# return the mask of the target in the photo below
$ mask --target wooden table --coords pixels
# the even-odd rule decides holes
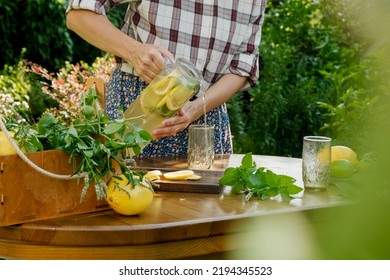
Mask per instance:
[[[275,200],[262,201],[254,199],[244,204],[241,196],[232,194],[227,186],[220,194],[191,193],[181,192],[157,192],[151,206],[144,212],[136,216],[122,216],[109,210],[11,226],[0,227],[0,258],[19,259],[167,259],[200,258],[229,258],[228,252],[247,249],[251,245],[242,241],[261,224],[274,217],[288,217],[297,213],[302,214],[309,219],[311,224],[321,225],[336,215],[338,206],[343,206],[343,201],[333,186],[322,192],[303,192],[295,199],[289,202],[282,202]],[[301,186],[301,159],[291,158],[253,155],[257,165],[266,167],[278,174],[285,174],[297,178],[297,184]],[[214,169],[223,170],[228,166],[239,166],[243,155],[232,155],[230,156],[217,156]],[[164,161],[164,166],[175,168],[185,168],[185,160],[176,158],[170,159],[164,158],[141,164],[160,166]],[[296,227],[302,226],[298,220]]]

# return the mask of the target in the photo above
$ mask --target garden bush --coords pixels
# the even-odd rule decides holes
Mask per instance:
[[[25,70],[23,66],[23,62],[21,61],[14,66],[6,66],[0,73],[0,116],[4,119],[12,116],[16,113],[25,119],[30,119],[29,108],[29,96],[28,94],[31,87],[26,76]]]
[[[335,115],[331,111],[343,102],[342,97],[354,86],[354,91],[363,89],[362,80],[359,85],[355,82],[362,79],[367,80],[364,74],[367,65],[362,66],[361,57],[364,46],[344,27],[345,15],[338,10],[336,4],[329,1],[287,0],[274,3],[269,0],[265,21],[263,27],[263,35],[260,48],[261,62],[260,79],[256,87],[243,94],[236,95],[229,104],[235,153],[242,153],[251,152],[258,154],[289,156],[301,157],[302,137],[311,134],[322,134],[330,136],[335,140],[350,145],[350,142],[345,142],[350,135],[340,139],[342,132],[335,130],[335,118],[341,118],[340,114]],[[343,130],[351,124],[344,118],[338,120],[345,122]],[[352,120],[355,116],[347,111],[348,119]],[[354,96],[354,100],[362,97]]]
[[[0,28],[2,35],[0,38],[0,43],[5,47],[0,49],[0,55],[4,60],[1,65],[7,64],[11,65],[16,63],[22,49],[26,48],[25,58],[45,66],[52,71],[63,66],[64,61],[72,59],[73,51],[73,44],[68,31],[65,25],[65,1],[57,0],[32,0],[28,1],[16,0],[10,1],[0,1]]]
[[[39,65],[22,59],[16,66],[6,66],[0,73],[0,117],[5,120],[33,123],[36,123],[44,112],[49,112],[63,123],[70,123],[79,110],[78,105],[82,96],[86,91],[86,82],[88,78],[92,77],[101,79],[106,82],[114,69],[114,60],[113,56],[108,55],[96,58],[94,62],[90,64],[84,62],[75,64],[68,63],[56,73],[51,72]]]
[[[66,60],[72,63],[83,61],[91,64],[97,57],[105,55],[104,53],[86,42],[66,27],[65,14],[68,1],[62,0],[2,0],[0,3],[0,46],[0,70],[6,65],[12,65],[17,64],[21,57],[22,49],[26,49],[23,58],[38,64],[50,71],[56,71],[61,68],[65,67]],[[114,25],[120,26],[126,4],[122,7],[118,8],[111,12],[109,16]]]
[[[369,136],[383,109],[381,103],[388,93],[389,85],[375,82],[388,73],[377,71],[372,66],[378,61],[384,60],[384,54],[372,47],[376,42],[370,36],[373,32],[356,25],[348,16],[349,10],[336,0],[317,1],[301,0],[270,1],[267,7],[260,50],[260,79],[256,87],[238,94],[228,103],[235,153],[248,153],[300,157],[303,136],[321,134],[333,137],[333,143],[350,146],[360,153],[370,148],[364,147],[365,138]],[[30,105],[27,112],[19,102],[16,109],[21,110],[24,117],[33,121],[49,108],[56,109],[59,102],[52,96],[59,92],[55,87],[42,87],[41,81],[50,84],[61,80],[70,87],[77,82],[82,84],[88,75],[93,75],[93,66],[97,57],[102,57],[103,53],[87,43],[65,27],[65,2],[60,0],[0,1],[0,32],[4,35],[0,39],[4,47],[0,50],[1,66],[6,60],[7,64],[1,74],[3,78],[1,82],[3,96],[13,95],[15,100],[25,101]],[[30,73],[21,73],[26,70],[22,58],[36,64],[34,69],[43,68],[46,72],[37,76]],[[110,18],[115,25],[119,26],[126,5],[110,14]],[[103,60],[99,67],[110,70],[112,60]],[[77,76],[81,79],[69,81],[66,79]],[[21,45],[16,39],[24,36]],[[21,51],[26,44],[26,51]]]

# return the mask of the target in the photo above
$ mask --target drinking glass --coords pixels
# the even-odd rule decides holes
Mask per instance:
[[[318,190],[324,189],[328,186],[330,177],[331,153],[331,138],[322,136],[305,136],[303,139],[302,162],[302,176],[303,182],[305,189],[309,189]]]
[[[188,140],[187,161],[189,169],[209,169],[213,166],[215,154],[214,149],[214,126],[210,125],[191,125],[189,128]]]

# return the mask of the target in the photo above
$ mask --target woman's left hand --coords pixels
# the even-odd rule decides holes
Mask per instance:
[[[229,73],[224,75],[211,87],[205,92],[205,102],[202,98],[198,98],[193,101],[187,102],[180,110],[177,115],[163,121],[160,127],[153,130],[152,135],[155,140],[169,136],[173,136],[187,128],[192,122],[203,116],[204,112],[204,101],[205,103],[207,112],[219,106],[227,101],[244,86],[248,78]]]
[[[183,131],[185,129],[195,120],[194,115],[195,117],[194,111],[195,113],[196,102],[188,102],[179,110],[178,114],[172,117],[167,119],[162,122],[161,126],[153,130],[152,135],[155,141],[156,140],[169,136],[175,136],[179,132]]]

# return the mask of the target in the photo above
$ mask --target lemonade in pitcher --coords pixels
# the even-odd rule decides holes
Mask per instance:
[[[186,102],[199,92],[201,86],[202,76],[199,70],[191,63],[183,58],[179,58],[173,63],[168,63],[165,68],[143,91],[124,113],[125,119],[129,119],[150,133],[156,128],[160,126],[162,121],[167,118],[171,117],[177,113]]]

